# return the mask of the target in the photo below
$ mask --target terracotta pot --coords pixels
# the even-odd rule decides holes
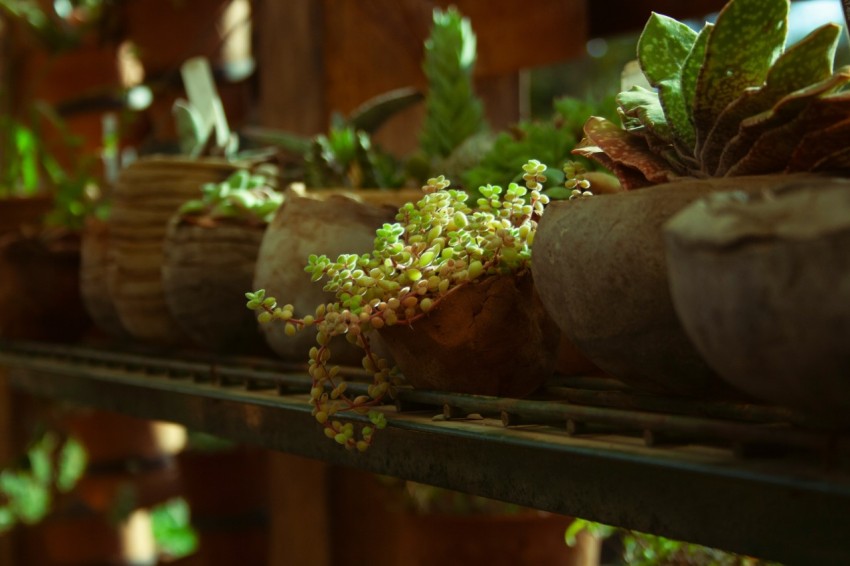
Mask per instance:
[[[389,352],[408,382],[416,388],[495,396],[520,397],[530,394],[553,374],[560,333],[556,324],[547,314],[535,291],[531,274],[520,276],[489,277],[460,289],[447,297],[426,317],[416,322],[412,327],[399,326],[386,327],[378,331]]]
[[[671,394],[727,394],[729,389],[704,362],[686,335],[674,311],[668,287],[662,228],[667,219],[688,204],[713,191],[735,189],[757,190],[775,183],[777,176],[751,178],[690,180],[633,191],[551,203],[540,222],[533,249],[532,270],[541,299],[566,336],[603,371],[637,388]]]
[[[850,180],[817,178],[780,184],[764,197],[724,193],[694,203],[671,219],[665,229],[672,296],[677,311],[689,336],[711,367],[734,386],[761,399],[799,409],[815,423],[850,425],[850,351],[847,344],[850,328]]]
[[[0,337],[7,339],[61,341],[74,341],[84,335],[91,327],[91,320],[86,312],[81,299],[79,285],[80,261],[80,234],[61,230],[42,231],[29,236],[10,233],[0,238]]]
[[[245,354],[265,352],[266,343],[258,328],[255,314],[246,308],[244,294],[252,289],[256,261],[266,225],[219,221],[213,226],[204,226],[184,221],[179,215],[171,219],[165,241],[162,273],[165,298],[172,315],[186,333],[199,346],[218,353]]]
[[[372,249],[376,230],[384,223],[393,222],[398,208],[406,202],[422,197],[420,191],[394,191],[372,190],[351,191],[331,190],[313,190],[301,195],[290,189],[283,204],[266,230],[259,252],[253,288],[266,290],[266,295],[275,297],[280,304],[293,304],[296,315],[312,314],[317,306],[333,301],[333,295],[322,290],[323,282],[314,283],[304,269],[310,254],[325,255],[334,258],[343,253],[365,253]],[[308,330],[291,337],[285,336],[283,324],[270,324],[262,326],[268,344],[280,356],[288,361],[307,362],[309,349],[315,345],[315,334]],[[360,366],[362,351],[339,337],[332,346],[335,363]]]
[[[29,197],[8,197],[0,199],[0,236],[13,232],[17,233],[28,230],[32,231],[38,229],[42,224],[43,217],[53,208],[53,200],[50,196],[41,195]]]
[[[196,161],[178,157],[155,156],[137,160],[121,172],[113,194],[113,204],[109,220],[110,244],[108,255],[109,268],[107,280],[108,290],[122,324],[134,338],[162,345],[185,345],[190,341],[167,307],[162,281],[163,245],[170,218],[183,203],[199,195],[202,184],[209,182],[221,182],[238,168],[238,164],[219,159],[207,158]]]
[[[86,223],[82,234],[81,253],[80,290],[84,305],[96,327],[110,337],[125,340],[131,336],[122,324],[114,303],[110,297],[107,282],[107,275],[109,268],[109,225],[105,222],[91,217],[86,219]]]

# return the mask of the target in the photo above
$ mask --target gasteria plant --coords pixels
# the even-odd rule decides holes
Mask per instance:
[[[671,181],[675,178],[737,176],[778,172],[846,170],[850,164],[846,139],[850,132],[850,93],[841,90],[850,80],[850,68],[844,66],[833,73],[833,59],[841,28],[831,23],[812,31],[807,37],[785,50],[789,8],[789,0],[731,0],[720,12],[714,24],[706,24],[699,33],[667,16],[652,14],[638,42],[637,54],[642,70],[654,91],[637,86],[617,96],[622,127],[604,118],[591,117],[584,126],[585,138],[574,153],[593,158],[616,173],[625,189]]]
[[[326,256],[310,255],[306,269],[315,281],[326,279],[324,290],[335,293],[335,301],[317,307],[314,314],[296,318],[292,305],[279,306],[275,297],[266,297],[263,289],[246,294],[248,308],[257,311],[260,323],[283,322],[289,336],[308,326],[315,328],[317,344],[309,353],[309,373],[312,379],[310,398],[313,414],[328,437],[349,449],[364,451],[372,444],[374,430],[386,426],[385,416],[374,407],[382,404],[397,376],[390,364],[373,349],[370,334],[388,326],[404,325],[411,326],[440,306],[445,299],[460,289],[488,277],[526,273],[530,268],[531,247],[539,218],[549,200],[541,191],[547,165],[532,160],[523,166],[525,187],[512,182],[505,191],[499,186],[488,185],[480,188],[481,196],[474,211],[467,203],[468,193],[450,187],[450,182],[442,176],[429,179],[418,202],[405,204],[399,211],[393,224],[385,224],[377,230],[373,251],[364,255],[344,254],[333,260]],[[350,396],[339,366],[330,365],[330,339],[340,334],[363,350],[362,367],[374,377],[364,395]],[[353,422],[342,423],[337,417],[346,412],[368,414],[371,424],[361,426],[357,432]]]
[[[185,202],[178,211],[182,219],[199,224],[213,225],[217,222],[226,219],[239,219],[260,224],[268,224],[283,201],[283,194],[275,190],[274,176],[260,171],[252,172],[243,169],[235,172],[221,183],[206,183],[201,188],[203,195],[200,199],[195,199]]]

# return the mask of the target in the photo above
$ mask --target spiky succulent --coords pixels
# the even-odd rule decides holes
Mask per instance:
[[[833,70],[834,54],[841,30],[835,23],[822,26],[786,50],[789,0],[731,0],[720,12],[714,24],[706,24],[699,33],[671,18],[653,13],[638,42],[637,53],[641,68],[653,90],[636,86],[620,94],[617,99],[622,126],[602,118],[591,117],[584,126],[585,138],[574,153],[595,159],[616,173],[625,188],[633,188],[670,181],[680,177],[714,177],[802,171],[838,171],[850,169],[850,149],[846,142],[850,133],[850,92],[840,91],[850,80],[850,67]]]

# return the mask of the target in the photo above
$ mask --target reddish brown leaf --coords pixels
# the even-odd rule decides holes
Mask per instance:
[[[829,163],[828,159],[835,154],[846,149],[850,141],[850,117],[838,123],[822,129],[808,133],[800,140],[792,155],[787,168],[787,172],[804,171],[809,171],[820,165],[821,170]]]

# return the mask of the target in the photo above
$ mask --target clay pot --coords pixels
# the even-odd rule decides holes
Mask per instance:
[[[690,338],[712,368],[734,386],[761,399],[801,410],[815,423],[850,425],[850,351],[847,344],[850,326],[850,180],[817,178],[777,185],[766,195],[716,194],[691,205],[672,218],[665,228],[672,297],[677,311]]]
[[[107,275],[109,267],[109,227],[107,223],[91,216],[87,220],[82,234],[81,251],[80,288],[82,299],[87,312],[91,317],[96,327],[110,337],[125,340],[131,336],[122,324],[114,303],[109,294],[107,282]]]
[[[327,255],[332,258],[344,253],[365,253],[372,249],[376,230],[384,223],[393,222],[398,208],[406,202],[421,198],[421,191],[393,191],[371,190],[350,191],[330,190],[312,190],[301,194],[289,188],[283,204],[266,230],[259,251],[253,289],[266,289],[266,295],[275,297],[281,305],[293,304],[296,315],[312,314],[317,306],[332,301],[335,296],[322,290],[323,282],[312,282],[310,276],[304,271],[310,254]],[[283,324],[269,324],[261,326],[268,344],[283,359],[296,362],[307,362],[309,349],[315,345],[315,334],[307,330],[292,337],[285,336]],[[335,363],[359,366],[363,355],[361,350],[339,337],[332,343]]]
[[[246,354],[263,352],[266,344],[258,328],[255,316],[245,305],[245,293],[252,289],[256,261],[266,224],[250,224],[233,221],[218,221],[213,225],[200,225],[183,220],[179,215],[171,219],[165,241],[162,273],[165,298],[171,313],[184,331],[197,345],[217,353]]]
[[[183,345],[190,341],[168,308],[162,283],[163,244],[170,218],[184,202],[198,196],[203,183],[223,181],[238,168],[238,164],[220,159],[209,158],[194,160],[177,157],[153,156],[136,161],[121,172],[113,194],[113,204],[109,220],[110,242],[108,254],[109,265],[107,281],[108,290],[122,324],[134,338],[162,345]]]
[[[16,233],[29,230],[34,230],[41,226],[44,216],[52,209],[53,201],[52,197],[42,195],[29,197],[8,197],[0,199],[0,237],[11,232]]]
[[[551,203],[541,219],[533,247],[532,272],[542,301],[565,335],[602,370],[636,388],[657,392],[686,395],[697,394],[728,394],[729,390],[702,359],[686,335],[674,311],[669,292],[662,229],[663,223],[686,205],[713,191],[735,189],[758,190],[786,177],[765,176],[748,178],[689,180],[628,192],[599,195],[583,199]]]
[[[523,397],[533,392],[553,374],[560,335],[556,324],[547,314],[535,291],[531,275],[489,277],[461,288],[444,299],[439,306],[411,327],[401,325],[382,328],[379,333],[390,354],[408,382],[416,388],[505,397]]]

